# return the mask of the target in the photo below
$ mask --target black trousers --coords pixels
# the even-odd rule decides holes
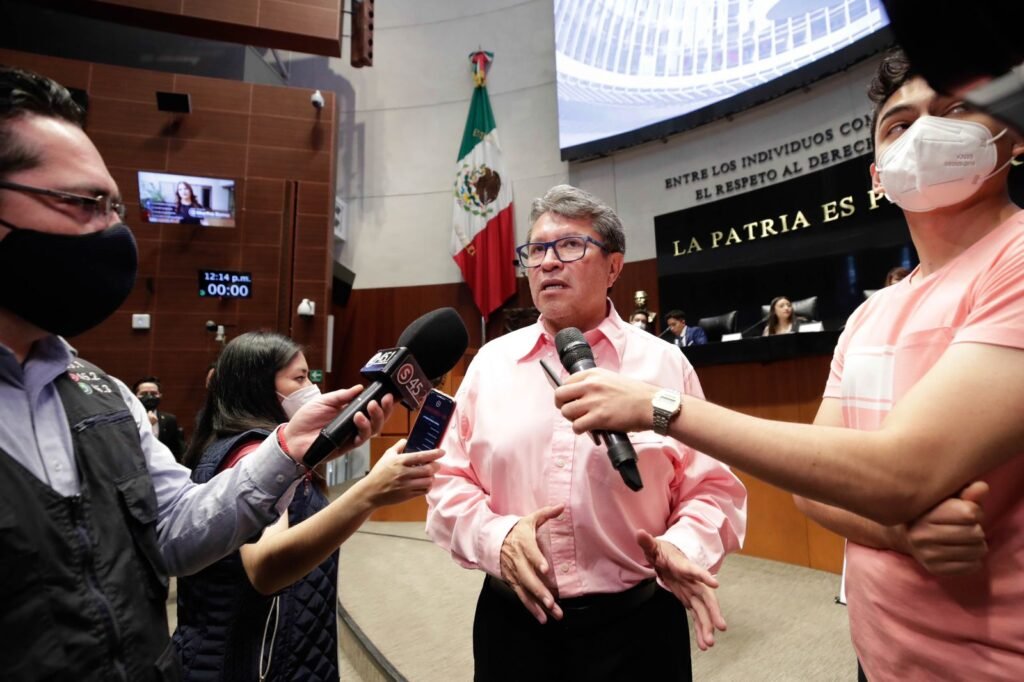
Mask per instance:
[[[562,621],[549,620],[541,626],[507,587],[498,590],[488,576],[479,596],[474,623],[475,681],[480,682],[524,680],[577,680],[589,682],[627,680],[665,680],[688,681],[692,679],[687,615],[684,606],[669,592],[655,586],[652,596],[641,603],[623,605],[612,597],[607,604],[601,597],[591,596],[561,601],[565,615]]]

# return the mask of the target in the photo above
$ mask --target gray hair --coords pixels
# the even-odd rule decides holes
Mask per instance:
[[[530,220],[531,227],[545,213],[552,213],[571,219],[589,218],[593,229],[597,232],[609,252],[625,253],[625,236],[621,221],[612,208],[586,191],[563,183],[550,188],[544,196],[534,200],[531,207]]]

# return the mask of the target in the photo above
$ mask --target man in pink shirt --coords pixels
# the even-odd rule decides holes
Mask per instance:
[[[921,264],[906,279],[873,295],[850,317],[835,352],[831,374],[814,425],[785,424],[743,416],[689,395],[668,429],[673,436],[758,477],[811,499],[797,499],[808,515],[849,538],[847,587],[852,638],[869,680],[1024,680],[1024,375],[1024,212],[1008,198],[1010,160],[1024,152],[1024,135],[953,97],[934,92],[898,51],[885,58],[870,91],[876,104],[874,181],[876,188],[903,209]],[[575,429],[647,429],[655,387],[597,370],[572,377],[556,396]]]
[[[534,304],[543,313],[536,324],[499,338],[480,348],[457,394],[458,407],[442,447],[446,452],[428,499],[427,533],[462,566],[487,572],[473,625],[476,680],[515,679],[691,679],[686,607],[693,613],[699,648],[713,645],[715,628],[726,628],[715,597],[715,573],[727,553],[740,548],[745,531],[746,491],[729,469],[695,450],[648,429],[631,435],[644,487],[636,493],[629,489],[609,461],[606,448],[575,432],[554,406],[552,388],[538,360],[544,360],[566,378],[553,343],[556,332],[573,326],[584,332],[598,365],[641,378],[683,386],[688,393],[703,395],[693,368],[675,348],[622,321],[606,296],[622,270],[625,245],[621,222],[613,210],[582,190],[561,184],[533,203],[528,243],[518,248],[521,265],[527,270]]]

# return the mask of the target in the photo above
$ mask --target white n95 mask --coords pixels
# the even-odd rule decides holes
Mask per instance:
[[[281,399],[282,409],[290,420],[300,408],[307,403],[315,399],[321,395],[319,387],[315,384],[311,384],[295,391]],[[279,397],[282,394],[278,393]]]
[[[929,116],[921,116],[877,159],[876,168],[882,189],[889,200],[910,212],[925,212],[954,205],[971,197],[979,188],[983,182],[1009,164],[1013,157],[996,170],[997,154],[995,141],[1005,133],[1005,129],[994,137],[986,126],[976,122]]]

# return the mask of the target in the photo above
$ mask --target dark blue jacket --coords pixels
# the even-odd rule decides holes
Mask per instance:
[[[337,681],[336,587],[338,560],[338,551],[296,583],[271,597],[261,595],[252,586],[244,569],[240,553],[236,551],[197,574],[178,579],[178,626],[173,637],[185,669],[185,679],[195,681],[258,680],[262,644],[264,670],[270,660],[267,680]],[[225,458],[240,445],[267,437],[268,431],[254,430],[214,442],[204,453],[192,476],[195,482],[204,483],[215,475]],[[330,502],[307,478],[299,484],[288,510],[290,527],[300,523]],[[270,614],[276,598],[280,614]]]

